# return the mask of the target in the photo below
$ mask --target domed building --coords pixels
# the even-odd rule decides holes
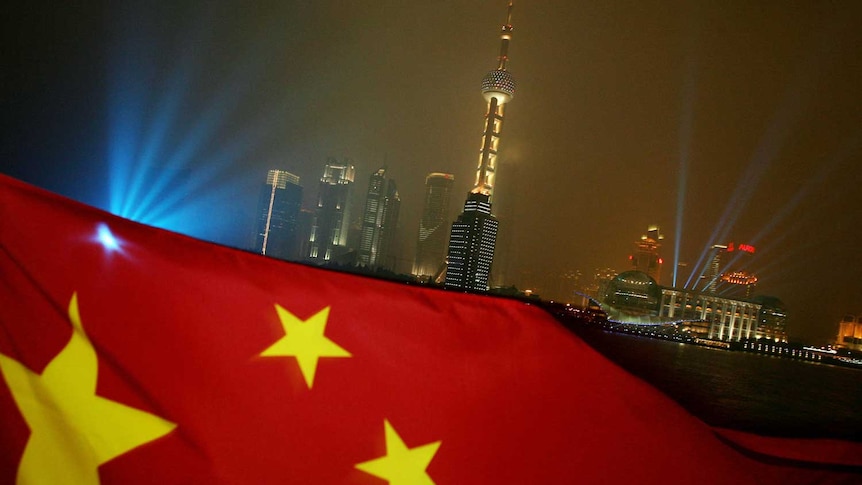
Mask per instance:
[[[654,279],[644,272],[633,270],[622,273],[613,278],[608,284],[602,299],[602,303],[624,313],[636,315],[658,316],[662,294],[662,289]]]

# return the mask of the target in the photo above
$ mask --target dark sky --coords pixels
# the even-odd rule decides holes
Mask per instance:
[[[670,283],[675,244],[679,241],[680,259],[693,266],[706,246],[731,241],[752,243],[758,250],[750,264],[760,278],[758,292],[779,297],[789,306],[791,335],[810,339],[832,337],[842,314],[862,312],[862,203],[859,199],[862,125],[862,2],[816,2],[735,1],[715,2],[634,1],[596,2],[552,0],[515,2],[510,69],[520,84],[507,111],[495,203],[506,238],[508,282],[552,291],[554,273],[576,268],[588,276],[599,266],[627,270],[627,256],[649,224],[659,224],[665,234],[663,283]],[[106,209],[119,179],[142,181],[137,193],[172,202],[163,226],[234,246],[247,245],[259,185],[269,167],[297,173],[310,202],[327,156],[352,158],[357,168],[357,190],[364,191],[370,173],[385,161],[402,194],[402,271],[413,256],[425,173],[444,170],[456,175],[453,218],[473,180],[485,106],[479,91],[480,80],[496,63],[499,27],[505,17],[505,0],[413,2],[89,2],[85,7],[31,2],[4,8],[0,171]],[[681,182],[684,186],[680,237],[676,237]]]

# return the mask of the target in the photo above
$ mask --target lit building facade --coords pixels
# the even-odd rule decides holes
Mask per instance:
[[[837,346],[853,350],[862,351],[862,316],[850,315],[848,314],[843,317],[839,324],[839,329],[836,341]]]
[[[712,340],[733,341],[757,338],[758,318],[762,305],[754,302],[726,298],[711,294],[679,289],[665,288],[662,292],[660,315],[671,320],[682,320],[704,322],[706,334],[700,336]]]
[[[446,288],[480,291],[487,291],[490,272],[494,254],[498,222],[492,214],[488,195],[480,193],[470,193],[465,204],[464,211],[452,225],[450,236],[445,283]]]
[[[394,263],[394,239],[400,207],[400,198],[394,181],[386,178],[386,168],[382,167],[370,176],[362,220],[358,252],[358,262],[363,265],[393,269]]]
[[[253,250],[267,256],[282,259],[298,259],[300,246],[298,227],[298,217],[300,212],[302,200],[302,188],[299,184],[299,177],[286,171],[280,170],[269,170],[259,198],[257,222]]]
[[[776,342],[786,342],[786,312],[781,301],[773,297],[763,296],[752,299],[736,299],[690,289],[662,287],[644,272],[632,270],[620,274],[611,279],[600,296],[600,301],[609,318],[620,323],[659,325],[678,324],[694,337],[727,342],[739,342],[745,340],[767,339]]]
[[[426,278],[437,274],[445,262],[447,239],[446,223],[449,213],[452,188],[454,183],[454,175],[446,173],[431,173],[426,176],[424,205],[417,238],[416,251],[412,274],[421,278]]]
[[[751,299],[762,306],[758,315],[758,323],[755,338],[772,340],[776,342],[787,342],[786,320],[787,316],[784,304],[777,298],[769,296],[757,296]]]
[[[505,105],[512,99],[515,89],[515,80],[507,70],[508,50],[513,30],[511,22],[512,6],[510,1],[506,21],[501,30],[501,44],[497,68],[489,72],[482,80],[481,90],[487,104],[481,147],[474,186],[467,198],[464,211],[452,225],[450,236],[445,283],[446,288],[487,291],[496,243],[498,221],[491,213],[491,200],[493,193],[499,146],[501,137]],[[463,230],[480,231],[463,234]],[[483,258],[478,261],[471,258]]]
[[[632,264],[632,269],[646,273],[657,282],[661,283],[661,272],[663,261],[659,254],[659,249],[661,245],[660,241],[664,239],[657,225],[652,225],[648,227],[647,234],[641,236],[641,239],[635,243],[635,252],[629,258]]]
[[[315,211],[309,238],[309,251],[308,258],[313,261],[325,262],[348,252],[347,242],[350,220],[350,205],[355,173],[355,167],[348,162],[338,164],[335,159],[329,159],[325,167],[324,173],[320,181],[318,201]]]

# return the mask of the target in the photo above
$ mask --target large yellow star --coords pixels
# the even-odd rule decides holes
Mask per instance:
[[[95,395],[98,365],[97,355],[82,326],[75,292],[71,298],[68,313],[73,329],[71,339],[46,367],[41,375],[36,374],[17,361],[0,354],[0,368],[15,401],[31,432],[18,468],[17,484],[67,483],[99,484],[98,466],[143,444],[161,437],[175,428],[175,424],[149,413]]]
[[[321,357],[351,357],[350,353],[323,335],[329,312],[329,306],[323,309],[304,322],[276,303],[275,307],[284,330],[286,334],[259,355],[267,357],[276,356],[294,356],[297,360],[300,370],[309,389],[312,388],[318,362]]]
[[[360,470],[388,481],[390,485],[434,485],[433,481],[425,471],[433,458],[442,442],[438,441],[410,449],[406,445],[389,422],[385,419],[384,424],[385,430],[386,456],[354,465]]]

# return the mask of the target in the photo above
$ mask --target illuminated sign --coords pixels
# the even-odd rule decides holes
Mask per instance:
[[[745,244],[740,244],[735,247],[733,242],[728,243],[726,251],[728,252],[732,252],[735,250],[746,252],[753,254],[755,252],[755,248],[753,245]]]

